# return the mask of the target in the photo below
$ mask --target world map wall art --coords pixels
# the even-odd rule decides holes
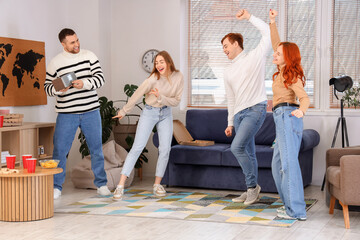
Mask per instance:
[[[0,37],[0,106],[17,106],[40,105],[47,105],[47,98],[44,89],[44,84],[46,76],[45,57],[45,43],[36,41]]]

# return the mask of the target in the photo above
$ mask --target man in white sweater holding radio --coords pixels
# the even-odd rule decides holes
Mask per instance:
[[[79,126],[85,136],[88,147],[90,151],[92,170],[95,176],[94,183],[97,188],[98,195],[110,195],[111,193],[106,185],[107,179],[104,167],[104,158],[102,148],[102,134],[101,119],[99,111],[100,104],[99,103],[96,89],[102,87],[105,81],[103,73],[98,59],[95,54],[90,51],[83,49],[80,50],[80,42],[75,32],[71,29],[64,28],[59,34],[59,40],[64,49],[63,52],[54,57],[47,66],[46,79],[44,86],[46,92],[48,96],[55,96],[57,101],[55,108],[58,114],[54,136],[54,143],[53,158],[60,160],[59,166],[64,172],[54,175],[54,199],[60,198],[62,188],[65,178],[67,156],[70,150],[76,132]],[[60,91],[56,91],[52,81],[71,72],[75,73],[77,79],[72,81],[72,85]]]
[[[261,188],[258,184],[257,180],[258,174],[258,166],[255,151],[255,136],[265,120],[267,103],[267,98],[265,88],[265,66],[266,56],[271,46],[270,31],[268,24],[252,15],[245,9],[241,9],[236,13],[236,18],[240,20],[246,19],[260,31],[262,37],[256,48],[247,53],[243,51],[243,36],[239,33],[228,33],[221,41],[224,52],[231,61],[231,65],[225,69],[224,76],[225,89],[227,94],[228,116],[228,126],[225,131],[226,136],[231,137],[234,129],[236,133],[231,145],[231,150],[238,161],[244,173],[247,189],[241,196],[233,199],[234,202],[244,202],[245,205],[249,205],[257,201]]]

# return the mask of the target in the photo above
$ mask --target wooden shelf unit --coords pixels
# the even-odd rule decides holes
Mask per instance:
[[[22,166],[21,156],[24,154],[30,154],[34,157],[40,159],[51,158],[53,150],[53,137],[55,129],[55,123],[43,123],[29,122],[25,122],[20,126],[8,127],[4,127],[0,128],[0,151],[9,151],[11,155],[16,155],[16,165]],[[38,152],[38,148],[39,144],[44,146],[44,152],[47,156],[43,158],[39,158]],[[0,163],[1,168],[4,164],[6,167],[6,163]]]

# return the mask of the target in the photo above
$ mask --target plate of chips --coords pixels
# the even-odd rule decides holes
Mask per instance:
[[[41,167],[43,168],[50,169],[57,168],[58,165],[60,161],[58,160],[50,159],[52,160],[40,160],[39,162]]]

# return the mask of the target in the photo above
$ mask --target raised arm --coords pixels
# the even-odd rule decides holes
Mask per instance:
[[[272,46],[274,51],[276,51],[278,46],[279,45],[281,41],[280,38],[276,24],[275,19],[278,14],[279,13],[275,10],[270,9],[269,13],[270,21],[270,30]]]
[[[242,9],[237,12],[236,17],[237,19],[241,20],[246,19],[252,24],[259,30],[262,37],[258,45],[254,50],[254,54],[265,55],[266,55],[269,49],[271,44],[270,37],[270,30],[268,24],[267,24],[262,20],[252,15],[245,9]]]

